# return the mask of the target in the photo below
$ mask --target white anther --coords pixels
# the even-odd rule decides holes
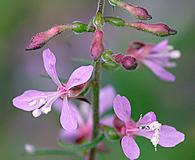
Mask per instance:
[[[40,116],[42,112],[41,111],[40,109],[35,109],[32,113],[33,117],[37,118],[38,117]]]
[[[29,105],[32,106],[36,105],[37,101],[38,100],[31,100],[33,101],[29,102]]]
[[[35,147],[33,145],[29,144],[25,144],[24,148],[26,152],[26,153],[30,154],[34,154],[35,152]]]
[[[40,98],[42,99],[39,99],[39,101],[43,106],[46,102],[47,101],[43,98]]]
[[[159,121],[156,121],[152,122],[149,126],[150,130],[154,131],[155,130],[159,130],[161,126],[161,123],[157,122]]]
[[[39,109],[41,110],[41,112],[45,114],[47,114],[51,111],[51,107],[43,107]]]
[[[173,50],[170,54],[170,57],[174,59],[177,59],[181,57],[181,55],[180,51],[176,50],[174,52]]]

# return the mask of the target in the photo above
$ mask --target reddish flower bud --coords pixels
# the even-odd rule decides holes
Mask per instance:
[[[129,23],[126,25],[137,29],[138,30],[140,30],[152,33],[158,36],[165,36],[174,35],[178,32],[177,31],[172,29],[168,26],[165,24],[161,23],[157,23],[151,24],[140,22],[132,22],[134,23]]]
[[[136,6],[133,5],[128,3],[122,2],[118,2],[118,5],[122,8],[126,10],[133,15],[139,19],[144,20],[149,20],[153,18],[151,17],[153,16],[149,15],[148,11],[144,8]]]
[[[55,26],[48,30],[47,31],[38,33],[32,37],[32,38],[29,45],[26,48],[26,50],[33,50],[38,49],[42,47],[52,38],[61,33],[66,29],[70,28],[71,30],[72,26],[70,25],[57,25],[59,26]]]
[[[104,49],[103,42],[103,31],[102,31],[98,29],[97,28],[94,34],[94,37],[92,41],[91,50],[90,48],[91,56],[95,61],[98,60],[98,59],[101,55],[102,54]]]
[[[133,70],[137,68],[137,63],[135,58],[130,56],[126,56],[123,58],[122,59],[121,63],[123,67],[127,70]]]
[[[131,56],[127,55],[119,54],[115,54],[113,57],[113,58],[115,62],[120,64],[121,66],[127,70],[132,70],[136,69],[137,65],[137,62],[135,58]]]
[[[122,60],[125,56],[124,54],[115,54],[113,57],[115,62],[120,64]]]

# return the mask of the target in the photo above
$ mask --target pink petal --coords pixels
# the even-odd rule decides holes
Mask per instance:
[[[168,81],[172,82],[176,80],[174,79],[176,79],[174,75],[167,71],[161,66],[158,64],[148,60],[143,60],[143,63],[149,68],[150,68],[153,73],[161,79],[165,81]]]
[[[60,120],[62,127],[66,130],[70,132],[76,129],[77,127],[77,116],[75,110],[68,104],[68,100],[66,96],[63,101],[63,106],[61,112]]]
[[[139,125],[148,125],[153,122],[156,121],[156,116],[154,112],[149,112],[143,116],[137,123]]]
[[[168,44],[168,40],[166,39],[160,42],[152,48],[152,52],[157,52],[157,53],[162,51],[167,48]]]
[[[74,143],[78,137],[79,135],[79,130],[77,129],[70,132],[67,131],[63,129],[61,129],[59,133],[60,140],[61,140],[66,143]]]
[[[123,121],[124,122],[126,122],[130,120],[131,112],[131,107],[129,102],[126,97],[122,96],[124,97],[119,96],[121,95],[117,95],[114,100],[113,102],[113,106],[115,113],[119,119]]]
[[[34,90],[30,90],[26,91],[21,95],[13,99],[13,105],[18,108],[27,111],[32,111],[39,108],[45,104],[47,103],[52,104],[49,102],[52,102],[59,96],[57,92],[45,92]]]
[[[124,153],[126,156],[127,157],[131,160],[138,159],[138,158],[140,155],[140,150],[137,144],[133,138],[131,137],[126,136],[122,138],[121,143],[122,148]]]
[[[173,147],[180,143],[184,141],[185,137],[186,136],[182,133],[178,131],[173,127],[165,125],[164,124],[161,128],[160,133],[160,138],[159,145],[160,145],[164,147]]]
[[[136,131],[136,135],[144,137],[148,139],[151,139],[153,137],[154,133],[154,131],[145,130],[141,130],[137,132]]]
[[[87,66],[82,66],[76,69],[71,75],[68,81],[66,86],[68,90],[72,88],[73,87],[86,83],[91,77],[93,72],[93,66],[91,65]]]
[[[100,123],[104,125],[106,125],[112,127],[113,127],[114,116],[113,115],[109,115],[101,119]]]
[[[59,86],[61,85],[61,84],[58,77],[56,70],[55,63],[56,65],[56,60],[55,55],[49,50],[51,49],[47,49],[43,51],[43,56],[44,66],[48,74],[52,79],[54,82],[55,83]]]
[[[109,85],[105,87],[100,90],[100,113],[102,113],[106,111],[112,107],[113,101],[116,95],[116,93],[113,87]]]
[[[78,124],[81,125],[84,123],[84,120],[80,112],[75,104],[71,102],[69,102],[69,105],[74,111],[78,120]],[[58,112],[60,113],[62,111],[63,105],[63,101],[60,99],[59,99],[55,101],[54,105],[54,109]]]

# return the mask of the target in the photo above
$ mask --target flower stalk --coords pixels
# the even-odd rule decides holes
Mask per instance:
[[[98,136],[99,132],[99,96],[100,80],[101,65],[101,61],[99,60],[98,59],[95,63],[94,74],[93,84],[92,88],[93,92],[93,127],[92,136],[92,140],[94,139]],[[101,14],[101,16],[102,16],[104,8],[105,2],[105,0],[98,0],[98,6],[96,15]],[[96,149],[94,146],[89,152],[89,160],[93,160],[95,159]],[[102,24],[98,24],[97,26],[102,26]],[[101,21],[96,21],[99,22],[101,23]]]
[[[95,64],[94,73],[93,86],[92,84],[93,94],[93,127],[92,136],[92,140],[96,138],[98,136],[99,132],[99,96],[100,80],[101,64],[100,60],[98,60]],[[89,160],[94,160],[95,158],[95,156],[96,148],[92,148],[90,151]]]

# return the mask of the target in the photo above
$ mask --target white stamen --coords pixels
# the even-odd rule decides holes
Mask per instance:
[[[33,117],[37,118],[38,117],[41,115],[41,110],[39,109],[35,109],[32,113]]]
[[[25,144],[24,147],[25,151],[29,154],[31,154],[31,155],[35,153],[35,147],[33,145],[29,144]]]
[[[47,101],[43,98],[40,98],[42,99],[39,99],[39,101],[43,106],[46,102]]]
[[[51,111],[51,107],[43,107],[39,109],[41,110],[41,112],[45,114],[47,114]]]
[[[143,117],[143,115],[141,113],[138,121],[140,121]]]
[[[176,50],[174,52],[173,50],[170,54],[170,57],[174,59],[177,59],[181,57],[181,55],[180,51]]]
[[[32,106],[36,105],[37,101],[38,100],[31,100],[33,101],[29,102],[29,105]]]
[[[159,142],[160,138],[160,131],[159,130],[155,130],[154,133],[154,134],[150,141],[151,141],[154,147],[155,147],[155,151],[157,151],[157,146]]]
[[[159,142],[160,138],[160,129],[162,125],[162,124],[157,121],[152,122],[149,126],[150,130],[154,131],[153,137],[152,137],[150,141],[151,141],[155,148],[155,151],[157,151],[157,146]]]

